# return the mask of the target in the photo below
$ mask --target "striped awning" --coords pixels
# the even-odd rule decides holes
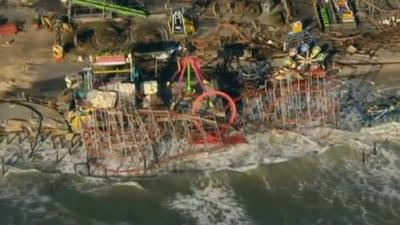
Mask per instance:
[[[105,56],[96,56],[95,59],[94,65],[105,66],[110,65],[123,65],[127,63],[127,59],[125,55],[115,55],[109,56],[111,55],[107,55]]]

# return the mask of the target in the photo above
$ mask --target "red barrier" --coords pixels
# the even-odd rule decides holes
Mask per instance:
[[[0,36],[2,36],[16,34],[18,31],[17,27],[15,23],[8,23],[10,24],[6,24],[0,25]]]

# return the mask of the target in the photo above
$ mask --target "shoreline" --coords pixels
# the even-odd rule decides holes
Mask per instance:
[[[121,159],[119,155],[114,155],[106,151],[101,151],[97,150],[93,151],[95,156],[91,160],[85,153],[93,150],[87,149],[79,149],[82,145],[89,146],[86,139],[86,130],[80,124],[80,133],[72,129],[73,123],[71,119],[75,114],[71,118],[71,113],[76,113],[85,112],[80,110],[62,112],[58,112],[60,117],[64,117],[64,121],[59,120],[54,126],[51,122],[52,117],[46,118],[50,121],[40,120],[37,122],[37,118],[33,117],[20,127],[21,128],[15,136],[9,137],[6,131],[7,143],[9,138],[24,140],[19,142],[22,144],[26,139],[28,142],[34,140],[34,144],[30,143],[31,152],[30,154],[34,155],[39,142],[48,142],[50,136],[53,146],[57,149],[52,149],[47,153],[39,153],[42,154],[50,154],[57,164],[61,163],[65,157],[70,157],[74,164],[69,166],[69,171],[75,170],[75,175],[78,166],[81,170],[89,175],[93,175],[89,164],[93,162],[93,166],[97,172],[106,176],[119,173],[121,167],[127,167],[126,171],[134,170],[128,165],[138,163],[137,168],[145,171],[150,164],[150,170],[169,170],[170,165],[167,165],[166,168],[158,168],[158,154],[163,154],[159,158],[166,161],[170,160],[174,161],[175,157],[177,162],[172,163],[172,169],[181,167],[181,150],[176,150],[170,153],[170,149],[160,153],[158,149],[154,151],[152,146],[171,144],[168,140],[162,140],[163,136],[158,137],[157,131],[151,130],[149,124],[144,123],[150,119],[155,122],[157,129],[161,129],[158,123],[162,123],[166,120],[165,115],[168,115],[167,122],[171,117],[170,113],[174,115],[174,120],[170,120],[170,125],[175,132],[176,129],[185,131],[189,136],[187,141],[185,136],[181,138],[183,142],[186,141],[181,147],[190,149],[184,153],[185,158],[192,150],[195,154],[196,160],[198,154],[202,155],[204,150],[204,156],[207,158],[209,154],[207,148],[211,141],[211,148],[214,141],[220,141],[222,145],[227,145],[226,141],[232,138],[231,133],[220,135],[221,129],[225,133],[216,119],[214,114],[214,120],[206,118],[202,118],[196,114],[184,117],[184,113],[167,110],[159,111],[155,117],[151,108],[148,112],[137,110],[133,111],[136,113],[128,113],[124,110],[120,111],[116,108],[100,108],[97,112],[95,106],[92,112],[104,117],[104,114],[110,113],[106,118],[121,114],[123,118],[135,117],[135,120],[125,119],[133,124],[131,129],[142,129],[140,131],[149,136],[147,138],[144,135],[141,142],[136,142],[136,137],[134,136],[135,143],[131,149],[138,150],[143,156],[144,160],[138,159],[131,160],[124,157]],[[0,37],[0,43],[9,43],[1,46],[0,57],[0,66],[4,69],[0,71],[0,75],[3,79],[0,83],[0,93],[4,93],[10,97],[37,96],[44,98],[55,99],[55,104],[64,104],[64,109],[67,104],[72,102],[59,102],[58,99],[63,98],[65,87],[65,76],[74,73],[80,72],[87,62],[76,63],[74,58],[78,59],[78,55],[69,53],[63,62],[57,63],[51,56],[52,37],[52,32],[44,29],[36,30],[32,29],[32,24],[26,21],[25,26],[25,30],[12,37]],[[314,90],[307,95],[299,90],[299,94],[304,94],[303,99],[301,97],[295,98],[288,94],[287,105],[285,101],[281,102],[286,95],[282,94],[286,91],[291,91],[294,87],[285,86],[278,78],[270,80],[280,85],[279,88],[289,88],[281,91],[282,96],[275,99],[276,102],[260,98],[249,99],[253,101],[267,101],[261,104],[272,104],[264,109],[269,111],[267,112],[259,112],[260,119],[259,123],[266,123],[271,122],[269,129],[273,128],[275,122],[269,118],[267,120],[263,119],[263,113],[268,114],[270,109],[278,111],[273,116],[282,116],[284,123],[279,126],[279,121],[277,121],[277,127],[289,128],[286,132],[290,132],[291,129],[299,131],[304,126],[312,126],[309,124],[315,124],[321,126],[328,124],[333,121],[336,125],[346,119],[348,115],[342,115],[347,112],[350,114],[359,114],[366,113],[351,109],[359,106],[346,102],[338,96],[343,94],[339,91],[332,91],[336,88],[321,91],[320,87],[307,86],[307,82],[301,83],[305,86],[305,90]],[[400,59],[400,53],[394,53],[384,49],[375,51],[373,56],[357,52],[350,54],[335,55],[333,59],[333,63],[339,64],[338,73],[327,78],[327,82],[330,78],[342,80],[345,83],[351,81],[355,78],[362,81],[358,87],[350,87],[357,91],[362,92],[378,93],[388,91],[388,89],[392,89],[400,87],[400,77],[395,75],[400,73],[400,64],[396,64]],[[301,113],[295,113],[296,121],[294,123],[299,122],[295,127],[290,121],[285,124],[284,107],[290,108],[292,102],[295,102],[296,98],[298,101],[305,100],[308,108],[311,104],[309,102],[322,101],[321,104],[317,104],[315,107],[321,110],[321,118],[318,120],[319,113],[317,109],[311,117],[310,107],[306,116],[304,116],[306,125],[298,121],[303,119],[298,115]],[[20,100],[21,104],[21,111],[23,107],[39,108],[43,107],[38,114],[42,118],[44,114],[53,115],[59,109],[51,108],[54,106],[31,103]],[[17,115],[13,115],[15,108],[18,104],[3,102],[4,111],[1,116],[8,123],[8,119],[13,120],[20,120]],[[365,115],[355,115],[349,127],[351,129],[359,128],[365,125]],[[196,131],[198,133],[194,135],[200,136],[200,143],[199,148],[193,147],[197,140],[193,141],[192,136]],[[310,85],[321,82],[325,84],[325,76],[323,82],[317,77],[313,82],[314,76],[309,81]],[[57,133],[61,130],[53,129],[62,123],[69,129],[61,129],[63,134]],[[120,125],[114,124],[108,126],[116,126],[116,128],[121,128],[124,132],[126,125],[123,120]],[[246,126],[242,126],[241,131],[244,137],[241,141],[245,142],[248,134],[245,132]],[[114,136],[99,138],[98,143],[104,144],[108,138],[110,141]],[[234,121],[229,118],[229,123],[225,128],[237,131],[232,125]],[[270,63],[283,69],[282,61],[278,60]],[[34,14],[31,8],[24,17],[25,21]],[[362,83],[367,83],[372,84],[365,90],[356,90],[362,87]],[[204,125],[210,129],[219,130],[208,133],[209,131],[198,129]],[[274,97],[276,93],[268,92],[264,86],[265,92],[265,96]],[[247,116],[252,117],[258,113],[251,111],[255,109],[250,108],[250,115],[240,115],[244,117]],[[359,104],[370,103],[363,99],[356,99]],[[303,109],[304,102],[300,102],[295,106],[300,108],[299,111]],[[171,158],[162,159],[165,153],[172,154]],[[39,123],[39,129],[34,139],[30,135],[34,134]],[[105,134],[109,128],[97,129]],[[118,169],[110,169],[101,163],[109,164],[112,168],[116,167]],[[293,85],[293,80],[290,76],[287,83]],[[80,135],[80,140],[74,143],[74,138]],[[374,101],[379,102],[380,100],[377,96],[373,96]],[[29,112],[20,116],[21,118],[28,117]],[[175,122],[182,119],[183,126]],[[104,158],[103,161],[95,162],[97,158]],[[324,106],[329,107],[329,111],[322,109]],[[7,124],[1,127],[7,131]],[[232,100],[235,110],[236,112],[236,103]],[[239,72],[238,67],[232,72]],[[194,68],[195,73],[201,69]],[[298,72],[300,77],[301,70],[297,71],[293,69],[292,70]],[[286,106],[275,106],[279,103]],[[131,133],[139,133],[139,130],[136,130]],[[75,151],[79,153],[76,155],[71,154]],[[252,120],[253,124],[257,124],[256,120]],[[154,137],[158,141],[152,142]],[[312,92],[312,101],[309,100]],[[13,128],[18,129],[18,124]],[[118,168],[117,163],[122,163]],[[126,176],[131,176],[129,171]],[[298,82],[300,90],[300,78]],[[340,108],[344,103],[344,109]],[[374,118],[368,118],[368,120],[374,120]],[[64,149],[65,145],[67,145],[68,149]],[[149,157],[150,163],[146,161]],[[76,117],[80,121],[81,117]],[[46,129],[41,129],[43,125]],[[239,140],[238,144],[243,144]],[[118,142],[115,146],[120,146]],[[365,107],[364,111],[369,110]],[[224,93],[230,99],[231,97]],[[350,96],[352,99],[356,96]],[[68,135],[63,133],[67,131]],[[180,139],[175,137],[176,141]],[[191,160],[187,158],[182,160]],[[193,113],[191,111],[185,113]],[[103,124],[104,121],[99,121]],[[201,139],[204,135],[204,140]],[[81,146],[77,147],[78,143]],[[336,99],[338,104],[336,106]],[[172,137],[170,141],[173,142]],[[123,139],[121,142],[125,143]],[[30,148],[25,146],[28,150]],[[137,119],[143,120],[142,122]],[[190,56],[188,59],[192,59]],[[184,74],[182,71],[180,74]],[[245,121],[241,123],[247,123]],[[89,131],[92,129],[86,129]],[[37,157],[43,157],[41,155]]]

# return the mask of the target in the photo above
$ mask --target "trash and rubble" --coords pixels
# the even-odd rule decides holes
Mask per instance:
[[[0,36],[13,35],[15,35],[18,31],[17,25],[14,23],[10,23],[6,24],[0,24]]]
[[[357,24],[355,18],[365,18],[363,26],[378,27],[376,35],[385,34],[380,29],[387,29],[396,22],[395,9],[390,11],[391,24],[371,11],[356,11],[345,1],[314,1],[314,22],[320,24],[319,28],[312,28],[301,21],[292,1],[281,1],[285,23],[281,29],[263,18],[272,17],[274,10],[269,0],[263,4],[252,1],[235,1],[227,0],[215,2],[199,1],[188,8],[187,1],[180,4],[172,1],[167,9],[156,15],[149,13],[156,9],[140,4],[129,7],[122,5],[117,1],[105,3],[93,0],[65,1],[66,16],[42,16],[42,25],[55,33],[54,57],[59,61],[69,54],[64,51],[68,35],[73,37],[73,42],[78,53],[78,61],[88,63],[80,72],[65,76],[66,88],[63,92],[63,96],[55,101],[45,103],[36,99],[10,100],[1,102],[1,107],[12,108],[17,107],[33,112],[14,117],[10,111],[2,111],[0,129],[8,147],[12,144],[17,136],[20,143],[29,143],[31,155],[43,154],[39,144],[51,140],[54,147],[68,148],[67,152],[54,152],[58,164],[65,158],[74,158],[73,170],[76,174],[101,177],[114,176],[150,176],[179,169],[181,164],[197,157],[213,157],[213,153],[229,150],[227,146],[246,143],[248,135],[266,129],[302,130],[312,127],[331,127],[340,129],[355,130],[383,122],[400,119],[400,94],[392,91],[382,92],[370,83],[355,79],[348,80],[338,76],[338,68],[332,59],[341,47],[346,54],[356,55],[368,45],[365,37],[347,35]],[[89,9],[90,14],[96,21],[74,23],[79,20],[89,19],[78,15],[78,10]],[[204,35],[201,25],[207,19],[213,20],[208,25],[209,31]],[[358,7],[369,6],[382,13],[380,8],[372,7],[370,2],[360,0]],[[114,21],[101,21],[99,14]]]

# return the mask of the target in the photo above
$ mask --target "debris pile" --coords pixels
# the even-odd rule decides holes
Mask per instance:
[[[359,1],[358,10],[346,1],[313,1],[314,11],[311,26],[306,26],[298,16],[303,3],[295,4],[291,1],[281,1],[283,13],[270,0],[264,3],[227,0],[215,2],[201,1],[174,3],[167,2],[167,10],[161,10],[155,6],[138,4],[126,6],[119,1],[73,0],[65,3],[65,15],[40,15],[40,25],[54,32],[53,56],[59,62],[76,53],[82,59],[85,54],[88,65],[78,72],[65,77],[66,88],[55,102],[33,99],[3,101],[1,107],[9,109],[1,113],[1,131],[8,147],[14,144],[17,137],[20,144],[28,143],[30,159],[45,154],[46,150],[41,149],[41,143],[48,143],[49,138],[54,146],[67,147],[68,152],[50,151],[58,164],[67,159],[72,160],[73,171],[78,174],[92,176],[148,176],[176,170],[186,161],[202,157],[213,157],[213,153],[230,150],[227,146],[246,143],[248,135],[267,129],[299,130],[312,127],[330,127],[354,130],[386,120],[399,118],[400,107],[398,93],[387,92],[378,94],[373,87],[361,87],[362,82],[339,79],[337,67],[331,62],[338,43],[348,46],[348,42],[358,41],[348,50],[355,54],[362,44],[368,45],[368,39],[360,35],[348,36],[357,27],[379,28],[376,35],[385,35],[384,29],[395,24],[387,24],[381,15],[385,14],[396,22],[394,9],[389,14],[368,1]],[[276,12],[285,16],[286,25],[279,29],[274,16]],[[12,107],[18,107],[34,114],[11,115]],[[5,151],[0,153],[6,163],[12,157]],[[64,51],[69,41],[76,48],[70,52]],[[321,30],[313,28],[313,23],[319,23]],[[377,46],[384,42],[376,41]]]

